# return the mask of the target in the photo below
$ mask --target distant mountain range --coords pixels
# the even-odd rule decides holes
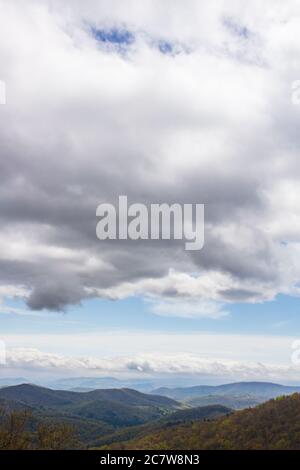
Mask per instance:
[[[183,399],[201,396],[214,395],[241,395],[246,394],[256,396],[258,395],[267,397],[300,392],[300,386],[287,386],[274,383],[264,382],[239,382],[235,383],[214,386],[202,385],[190,387],[172,388],[163,387],[153,390],[152,393],[171,397],[177,399]]]
[[[26,378],[22,377],[10,378],[2,378],[1,376],[0,381],[0,388],[10,386],[23,384],[29,382]]]
[[[205,406],[219,404],[234,409],[242,409],[248,407],[254,406],[267,400],[282,395],[288,395],[295,392],[300,392],[300,386],[288,386],[274,383],[264,382],[239,382],[213,386],[214,385],[201,385],[185,387],[167,387],[153,388],[153,384],[151,381],[133,380],[121,380],[111,377],[72,377],[49,382],[48,388],[56,390],[66,390],[76,392],[89,392],[99,389],[121,389],[125,388],[137,390],[143,393],[148,393],[167,397],[184,403],[194,407]],[[0,388],[29,382],[24,378],[6,379],[2,378],[0,381]]]
[[[54,380],[33,380],[37,385],[58,390],[64,390],[87,391],[98,389],[127,388],[129,388],[144,392],[148,392],[162,383],[167,383],[163,380],[159,383],[155,380],[149,381],[138,379],[125,379],[123,380],[112,377],[70,377],[68,378],[62,378]],[[25,384],[26,383],[32,383],[32,380],[23,377],[15,378],[8,378],[0,378],[0,388],[9,386]]]
[[[139,380],[130,379],[126,380],[122,380],[111,377],[70,377],[72,378],[59,379],[49,383],[50,387],[52,388],[70,390],[80,390],[84,389],[89,390],[102,388],[100,389],[125,388],[130,388],[135,389],[141,391],[150,391],[155,386],[155,382]]]
[[[161,387],[154,390],[151,393],[172,398],[176,400],[190,404],[192,406],[204,406],[214,404],[220,404],[235,409],[242,409],[250,406],[254,406],[267,400],[273,398],[283,395],[289,395],[296,392],[300,392],[300,386],[288,386],[266,382],[240,382],[214,386],[203,385],[190,387],[174,388]]]

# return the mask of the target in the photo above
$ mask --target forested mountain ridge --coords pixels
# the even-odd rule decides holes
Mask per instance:
[[[212,419],[232,411],[227,408],[217,405],[200,408],[184,407],[179,403],[169,398],[145,394],[129,389],[95,390],[91,392],[81,393],[49,389],[29,384],[15,386],[0,389],[0,449],[16,448],[20,449],[37,448],[48,448],[55,449],[64,444],[68,448],[87,448],[140,436],[163,427],[196,420]]]
[[[256,407],[234,412],[228,416],[207,422],[196,422],[175,426],[168,429],[161,429],[140,438],[110,446],[111,449],[174,450],[186,449],[191,450],[214,449],[218,450],[271,449],[293,449],[300,450],[300,394],[295,394],[288,396],[278,397]]]

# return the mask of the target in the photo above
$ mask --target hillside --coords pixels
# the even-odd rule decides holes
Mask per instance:
[[[56,391],[35,385],[27,384],[18,385],[7,387],[0,389],[0,398],[25,404],[34,407],[56,407],[69,405],[80,400],[80,395],[78,395],[74,392],[62,391]]]
[[[295,393],[300,393],[300,387],[284,385],[266,382],[238,382],[214,386],[202,385],[198,386],[170,388],[163,387],[153,390],[152,393],[163,395],[185,403],[190,406],[195,407],[200,407],[209,405],[218,404],[237,410],[255,406],[273,398],[284,395],[289,395]]]
[[[179,409],[182,405],[170,398],[144,394],[134,390],[126,389],[96,390],[83,393],[59,390],[53,390],[29,384],[24,384],[0,389],[0,404],[5,411],[18,410],[30,410],[33,415],[31,422],[34,429],[36,423],[46,422],[54,424],[67,422],[75,426],[77,432],[83,441],[88,443],[98,437],[115,431],[123,427],[137,426],[165,416]]]
[[[300,387],[292,386],[288,386],[266,382],[237,382],[228,384],[213,386],[202,385],[198,386],[173,388],[162,387],[154,390],[150,393],[169,397],[178,400],[189,400],[196,397],[210,396],[214,395],[227,396],[234,396],[247,395],[253,397],[259,397],[267,399],[274,398],[281,395],[288,395],[294,393],[300,393]]]
[[[144,394],[135,390],[127,389],[112,389],[94,390],[80,393],[76,392],[61,390],[54,390],[30,384],[23,384],[21,385],[7,387],[0,389],[0,399],[10,400],[23,403],[30,406],[37,407],[64,407],[74,405],[90,403],[95,401],[99,401],[103,402],[107,401],[130,406],[143,406],[158,407],[175,408],[179,406],[177,402],[167,397],[161,396]]]
[[[159,449],[169,450],[180,449],[198,450],[207,449],[293,449],[300,450],[300,394],[294,394],[290,396],[273,399],[255,408],[242,410],[210,422],[197,422],[175,426],[150,433],[140,438],[110,446],[110,448],[121,449],[150,449],[154,450]]]
[[[74,429],[76,439],[84,446],[101,446],[116,442],[140,437],[159,429],[193,421],[211,419],[230,413],[229,409],[219,405],[200,408],[184,408],[177,402],[169,398],[145,394],[129,389],[94,390],[82,393],[58,390],[58,391],[28,384],[21,385],[4,388],[0,390],[0,407],[6,417],[15,411],[20,414],[28,412],[27,425],[27,431],[34,434],[42,426],[55,429],[67,425]]]
[[[97,439],[94,443],[94,447],[108,445],[113,443],[125,441],[142,437],[152,432],[173,426],[183,423],[190,423],[196,421],[202,421],[214,419],[218,417],[230,414],[233,411],[226,407],[217,405],[186,409],[176,411],[158,420],[142,425],[125,428]]]
[[[213,395],[202,396],[191,398],[186,399],[184,402],[193,407],[204,407],[210,405],[214,405],[218,404],[235,410],[239,410],[255,406],[262,403],[266,401],[265,397],[254,396],[248,395]]]

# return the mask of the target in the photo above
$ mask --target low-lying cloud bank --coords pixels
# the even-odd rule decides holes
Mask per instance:
[[[76,374],[93,372],[102,375],[129,375],[139,376],[180,375],[194,375],[200,378],[202,376],[227,380],[255,380],[300,381],[300,366],[293,365],[289,366],[261,363],[208,359],[192,354],[140,354],[129,357],[122,356],[111,358],[69,357],[56,354],[42,352],[37,349],[24,349],[7,350],[6,364],[1,366],[4,375],[6,370],[22,369],[26,375],[26,370],[57,373],[66,372]]]

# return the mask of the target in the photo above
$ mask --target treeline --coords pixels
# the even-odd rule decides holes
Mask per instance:
[[[111,445],[109,449],[126,449],[157,450],[161,449],[178,450],[184,449],[191,450],[213,449],[217,450],[246,449],[295,449],[300,450],[300,394],[276,398],[256,407],[232,413],[228,416],[207,422],[194,422],[187,425],[174,426],[156,431],[138,439]]]
[[[60,450],[77,449],[82,447],[76,436],[74,428],[68,424],[60,423],[56,424],[48,423],[43,423],[34,426],[32,414],[27,411],[7,411],[3,409],[0,412],[0,450]]]

